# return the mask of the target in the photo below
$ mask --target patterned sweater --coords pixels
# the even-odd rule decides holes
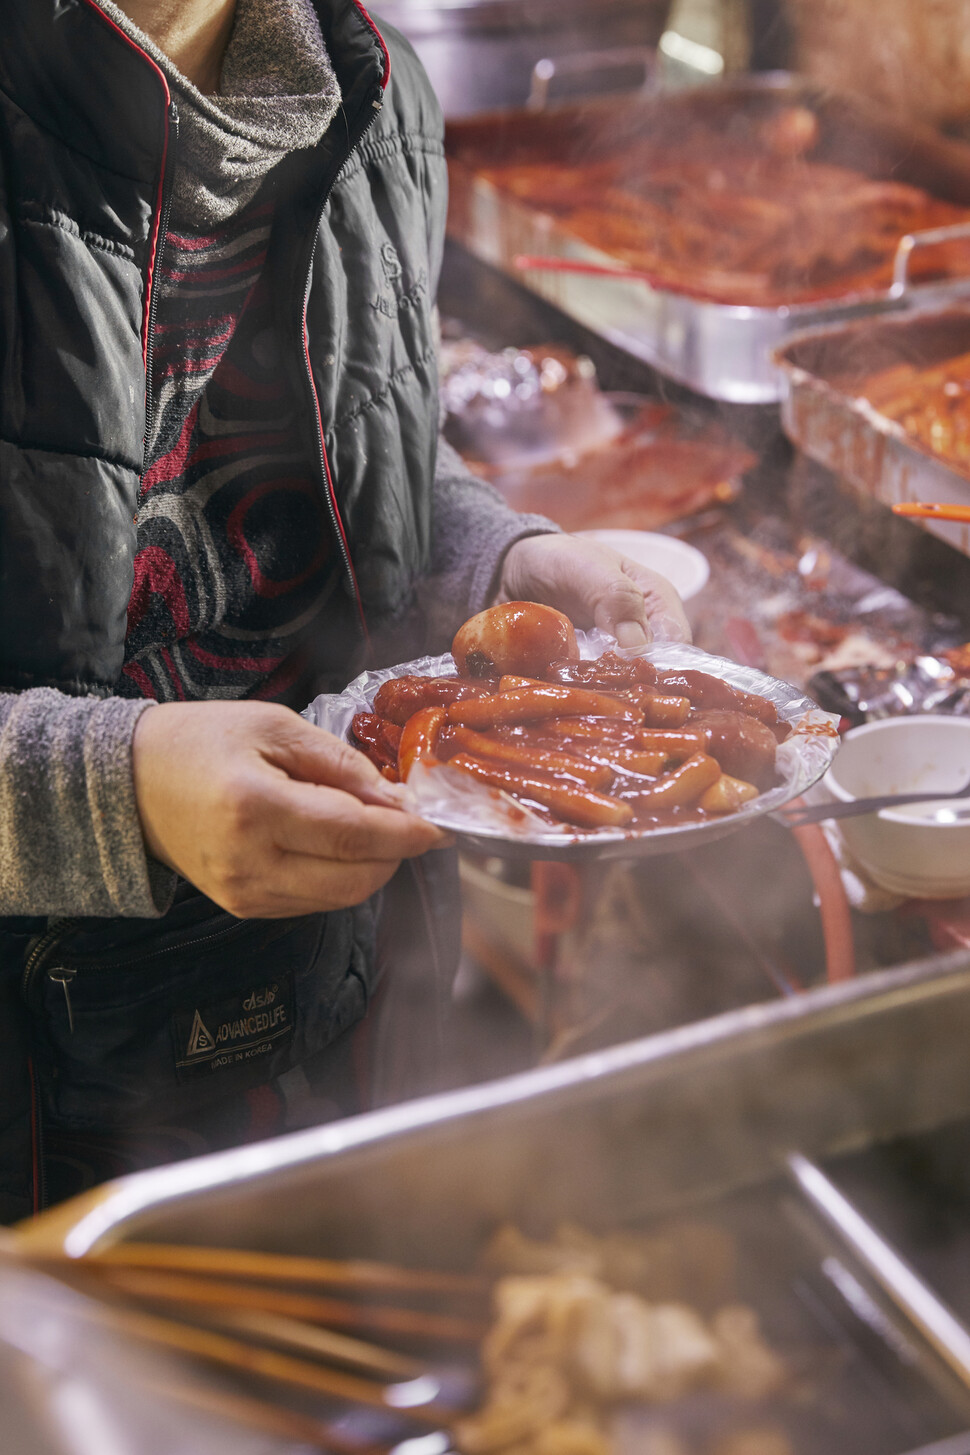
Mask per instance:
[[[273,207],[257,199],[232,220],[209,233],[169,232],[165,253],[154,359],[160,394],[151,464],[143,477],[124,672],[118,693],[169,701],[253,697],[277,700],[292,692],[305,671],[300,642],[321,616],[341,574],[316,483],[304,457],[292,397],[282,370],[271,299],[262,277]]]

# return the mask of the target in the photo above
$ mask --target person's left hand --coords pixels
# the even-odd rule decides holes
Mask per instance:
[[[579,628],[597,627],[615,636],[620,647],[633,648],[657,639],[691,641],[691,632],[679,597],[669,580],[602,544],[567,534],[548,534],[525,538],[513,544],[505,555],[495,601],[534,600],[563,611]]]

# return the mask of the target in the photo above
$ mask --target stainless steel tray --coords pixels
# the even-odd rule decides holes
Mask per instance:
[[[549,1226],[563,1218],[596,1225],[642,1219],[775,1177],[793,1148],[817,1158],[970,1115],[970,954],[963,951],[780,1001],[751,1007],[547,1068],[122,1179],[21,1226],[27,1244],[63,1246],[72,1256],[119,1237],[295,1251],[329,1249],[333,1256],[378,1256],[419,1264],[466,1267],[496,1222],[508,1218]]]
[[[774,356],[789,385],[782,407],[782,422],[786,433],[805,453],[860,490],[888,505],[911,500],[970,504],[970,471],[943,460],[875,409],[860,395],[866,379],[878,371],[903,362],[931,365],[966,352],[970,344],[970,304],[938,310],[920,310],[892,319],[870,319],[830,328],[815,329],[793,338]],[[914,521],[970,556],[970,525],[931,520]]]
[[[758,1309],[772,1338],[799,1360],[816,1348],[811,1399],[763,1405],[751,1413],[790,1430],[801,1452],[864,1455],[970,1455],[970,1362],[966,1332],[929,1289],[900,1286],[878,1235],[866,1225],[863,1238],[824,1174],[791,1149],[817,1157],[870,1145],[898,1133],[924,1130],[970,1113],[970,955],[962,953],[750,1009],[540,1071],[119,1181],[23,1227],[23,1247],[74,1254],[124,1238],[241,1246],[275,1251],[380,1256],[426,1265],[468,1267],[497,1223],[509,1219],[539,1234],[566,1218],[598,1230],[630,1225],[696,1205],[737,1243],[739,1294]],[[723,1407],[703,1393],[662,1413],[694,1448],[722,1429]],[[642,1451],[656,1412],[630,1409],[614,1438],[623,1455]]]
[[[450,185],[449,234],[477,258],[505,272],[585,326],[674,379],[709,397],[742,404],[774,403],[784,395],[784,380],[771,355],[794,330],[948,298],[970,285],[970,279],[908,285],[905,266],[913,245],[908,241],[901,249],[896,283],[882,294],[772,308],[725,305],[666,291],[639,281],[516,268],[518,256],[539,255],[615,267],[612,257],[572,235],[562,223],[525,205],[478,175],[477,168],[511,156],[562,159],[608,145],[608,138],[692,113],[725,114],[768,92],[812,108],[820,119],[825,157],[857,168],[866,175],[911,182],[956,205],[970,205],[970,147],[898,124],[869,108],[778,72],[623,103],[603,101],[539,112],[505,112],[451,124],[448,131]]]

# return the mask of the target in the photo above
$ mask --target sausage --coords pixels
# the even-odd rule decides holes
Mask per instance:
[[[615,652],[608,652],[598,659],[585,661],[559,660],[550,663],[545,675],[547,681],[559,683],[616,689],[622,686],[652,685],[656,682],[658,674],[655,666],[644,658],[621,659]]]
[[[631,723],[624,723],[601,718],[577,717],[561,717],[544,721],[541,730],[565,741],[583,742],[594,741],[634,747],[639,745],[643,734]]]
[[[734,710],[747,714],[770,726],[778,720],[775,705],[759,695],[743,692],[711,674],[688,669],[659,673],[658,684],[662,690],[687,696],[695,708]]]
[[[559,658],[578,660],[579,652],[573,627],[567,616],[550,607],[532,602],[512,601],[489,608],[466,621],[453,639],[452,652],[460,675],[478,678],[513,673],[534,677],[543,675],[550,662]]]
[[[661,772],[668,759],[664,752],[653,752],[617,745],[590,742],[585,753],[591,763],[606,765],[611,769],[622,774],[653,778]]]
[[[700,728],[686,727],[682,729],[643,729],[636,734],[636,740],[639,746],[649,751],[666,753],[669,758],[681,760],[706,749],[708,740],[706,733]]]
[[[354,716],[351,725],[351,734],[357,745],[378,768],[396,768],[396,753],[391,753],[383,744],[380,737],[380,719],[375,713],[359,713]]]
[[[565,775],[597,791],[607,791],[614,776],[608,765],[582,761],[564,752],[531,743],[516,743],[488,737],[465,727],[453,727],[454,740],[461,751],[479,758],[493,759],[526,772],[536,770],[554,775]]]
[[[428,704],[427,697],[428,688],[432,679],[405,676],[398,679],[392,679],[382,684],[378,689],[374,699],[374,709],[377,714],[402,726],[413,713]]]
[[[388,753],[392,760],[396,762],[401,739],[402,729],[399,725],[395,724],[384,718],[378,718],[376,732],[378,744]]]
[[[640,725],[643,713],[633,703],[576,687],[548,685],[520,689],[475,700],[454,703],[448,709],[448,720],[455,724],[481,729],[504,723],[520,723],[567,715],[600,717],[630,721]]]
[[[689,726],[704,732],[706,739],[706,751],[716,758],[725,772],[732,776],[751,783],[762,789],[770,787],[775,780],[776,738],[771,728],[756,719],[736,711],[710,710],[693,714]]]
[[[441,706],[432,706],[421,709],[410,718],[404,727],[401,736],[397,763],[399,776],[402,782],[406,782],[415,763],[420,760],[435,760],[439,736],[446,720],[446,709]]]
[[[454,738],[455,727],[446,720],[439,734],[436,753],[441,760],[446,761],[451,754],[457,750],[457,744]]]
[[[623,695],[641,707],[644,715],[644,722],[647,727],[657,727],[680,728],[687,722],[691,709],[690,700],[685,696],[677,696],[663,693],[648,686],[626,691]]]
[[[538,772],[519,772],[494,762],[482,761],[463,752],[451,758],[451,765],[494,787],[540,804],[550,810],[561,820],[579,827],[623,827],[632,820],[633,811],[629,804],[576,785],[559,784]]]
[[[619,772],[653,776],[659,773],[670,755],[664,750],[648,750],[641,746],[635,729],[626,729],[603,719],[551,719],[532,724],[499,726],[494,731],[494,739],[508,743],[518,743],[565,754],[570,758],[594,765],[605,765]],[[572,723],[584,723],[595,730],[588,735],[574,734],[567,726]],[[702,733],[697,733],[695,746],[680,755],[686,757],[703,746],[704,740]]]
[[[752,784],[722,773],[715,783],[703,793],[698,801],[698,805],[704,812],[714,814],[723,814],[735,812],[746,802],[758,797],[758,789]]]
[[[497,681],[473,682],[456,677],[434,678],[415,676],[405,676],[384,682],[375,695],[374,710],[378,715],[402,727],[414,713],[427,706],[445,706],[453,702],[490,695],[497,690]]]
[[[638,810],[657,811],[689,806],[697,802],[701,795],[715,783],[721,775],[720,766],[714,758],[699,752],[651,784],[634,794],[624,794],[624,801],[634,804]]]
[[[505,674],[499,679],[498,691],[503,693],[523,687],[539,686],[546,685],[540,679],[512,674]]]
[[[499,725],[491,730],[492,736],[504,742],[530,743],[586,759],[590,747],[621,746],[638,749],[637,732],[633,725],[615,724],[606,719],[544,719],[532,723]],[[600,725],[604,729],[617,728],[616,733],[607,732],[585,736],[562,730],[553,730],[554,724],[582,721]]]

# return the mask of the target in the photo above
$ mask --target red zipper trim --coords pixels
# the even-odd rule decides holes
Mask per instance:
[[[36,1094],[36,1083],[33,1062],[28,1059],[28,1071],[30,1087],[30,1128],[32,1171],[32,1211],[35,1216],[41,1211],[40,1200],[40,1167],[38,1113]]]
[[[384,69],[381,84],[382,91],[386,90],[390,78],[391,68],[390,56],[385,42],[378,28],[360,0],[354,0],[355,5],[361,16],[376,38],[383,55]]]
[[[164,73],[154,60],[115,23],[100,7],[95,0],[84,0],[89,6],[123,41],[127,46],[138,54],[154,72],[162,86],[165,102],[164,137],[158,188],[154,205],[152,231],[148,265],[146,273],[146,289],[142,325],[142,349],[143,367],[147,370],[148,327],[161,220],[164,182],[169,148],[169,111],[171,104],[171,93]]]
[[[313,395],[318,427],[320,444],[327,485],[333,512],[341,537],[355,595],[358,613],[365,639],[369,643],[370,638],[361,595],[343,522],[341,517],[334,487],[326,448],[321,408],[310,356],[305,303],[303,318],[303,341],[305,358]]]

